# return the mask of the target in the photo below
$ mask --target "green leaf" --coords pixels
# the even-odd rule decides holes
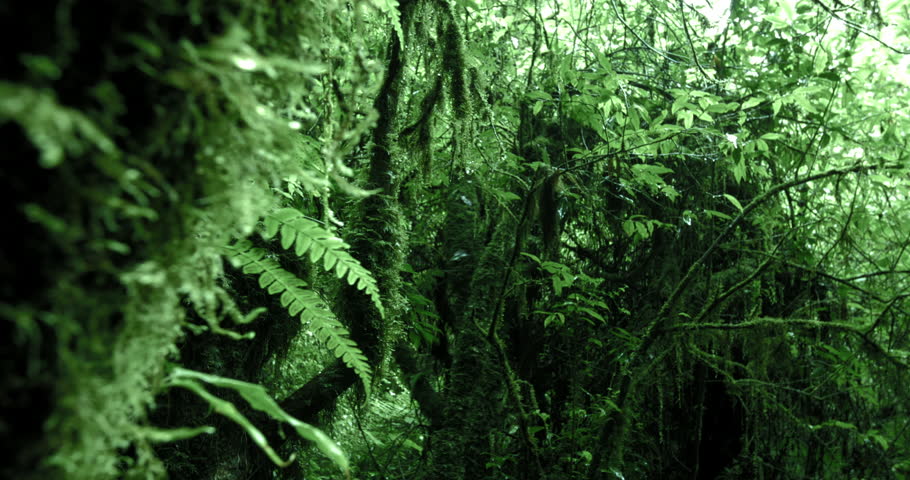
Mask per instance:
[[[818,111],[807,96],[806,92],[802,92],[793,95],[793,101],[807,112],[812,113],[818,113]]]
[[[743,211],[743,208],[739,201],[733,196],[727,193],[723,194],[726,199],[732,204],[741,212]]]
[[[549,314],[544,321],[544,327],[548,327],[552,325],[559,327],[565,325],[565,318],[564,314],[559,312]]]
[[[547,92],[540,90],[533,90],[527,94],[528,99],[543,101],[549,101],[553,99]]]
[[[203,399],[212,407],[215,412],[228,418],[242,427],[247,433],[253,441],[269,458],[272,462],[281,467],[285,467],[291,464],[294,459],[293,455],[287,460],[283,460],[268,443],[263,433],[256,427],[230,402],[217,397],[208,392],[200,383],[190,380],[182,380],[174,378],[168,382],[169,386],[177,386],[191,391]]]
[[[671,106],[671,114],[675,114],[680,111],[691,106],[692,105],[688,105],[688,96],[680,96],[675,100]]]
[[[725,113],[736,109],[739,105],[735,103],[712,103],[705,108],[706,112],[717,113]]]
[[[502,201],[510,201],[519,200],[522,198],[516,194],[509,191],[498,190],[494,190],[493,193]]]
[[[678,119],[682,119],[685,128],[691,128],[694,122],[694,113],[690,110],[686,110],[678,113],[677,116]]]
[[[745,164],[743,160],[739,161],[732,168],[732,172],[734,176],[735,181],[739,184],[746,175],[746,168]]]
[[[644,173],[651,174],[656,176],[661,175],[672,173],[675,171],[660,164],[634,164],[631,168],[637,173]]]
[[[726,220],[732,220],[732,217],[724,213],[718,211],[707,209],[703,211],[710,217],[715,217],[720,218]]]
[[[797,0],[779,0],[779,4],[781,11],[781,15],[783,20],[788,23],[792,23],[796,18],[796,14],[795,5],[797,2]]]
[[[404,32],[401,24],[399,6],[398,0],[370,0],[370,3],[376,8],[389,16],[392,23],[392,27],[396,34],[401,45],[405,45]]]
[[[322,343],[338,358],[355,371],[362,380],[366,394],[370,395],[372,374],[366,357],[354,341],[349,338],[349,332],[325,306],[323,301],[316,293],[309,289],[307,283],[286,271],[262,249],[254,248],[249,241],[245,240],[224,248],[226,254],[233,265],[248,274],[259,274],[259,286],[273,295],[280,295],[280,303],[293,316],[300,316],[301,321],[308,325],[318,340]],[[363,281],[362,277],[357,281]]]
[[[888,450],[890,445],[888,439],[881,435],[878,430],[873,429],[866,433],[866,437],[874,441],[884,450]]]
[[[371,273],[347,252],[348,245],[294,208],[284,208],[267,215],[264,219],[263,238],[270,239],[280,232],[280,241],[282,248],[289,249],[293,247],[296,255],[301,257],[307,255],[314,264],[323,259],[322,266],[327,271],[333,271],[339,279],[346,279],[349,285],[354,285],[368,295],[382,317],[385,314],[377,284]]]
[[[754,107],[762,103],[763,99],[758,97],[752,97],[745,101],[742,105],[742,110],[746,110]]]
[[[418,453],[422,453],[423,449],[422,447],[411,440],[409,439],[405,439],[402,443],[403,446],[410,448],[418,452]]]
[[[262,433],[229,402],[216,397],[204,389],[198,381],[204,382],[214,386],[233,390],[248,402],[251,407],[268,415],[275,420],[290,424],[301,437],[314,442],[319,449],[343,471],[349,471],[349,463],[347,457],[337,444],[319,429],[299,420],[285,412],[261,385],[218,376],[177,367],[172,373],[169,384],[189,389],[207,401],[219,413],[226,416],[242,426],[258,446],[279,466],[288,466],[293,460],[293,456],[287,461],[281,460],[270,446]]]
[[[597,320],[601,323],[605,323],[606,321],[604,317],[594,310],[590,308],[586,307],[579,307],[578,310],[585,313],[591,317]]]
[[[525,256],[531,259],[537,263],[539,264],[543,261],[538,257],[530,253],[525,252],[521,252],[521,255]]]
[[[829,59],[829,55],[827,51],[823,46],[819,45],[818,49],[816,51],[813,63],[813,71],[817,74],[823,72],[827,66]]]
[[[460,8],[461,7],[473,10],[477,10],[478,6],[475,0],[455,0],[456,6],[457,4]]]
[[[838,420],[829,420],[817,425],[810,425],[810,429],[819,429],[829,427],[837,428],[845,430],[857,430],[857,426],[851,423]]]

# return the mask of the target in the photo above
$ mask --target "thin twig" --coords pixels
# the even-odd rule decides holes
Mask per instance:
[[[683,0],[679,0],[680,13],[684,32],[693,55],[693,59],[698,69],[707,80],[711,81],[715,80],[709,76],[700,63],[698,59],[698,55],[696,51],[688,28],[688,24],[685,15],[685,5]]]
[[[883,46],[901,55],[910,55],[910,50],[902,50],[888,44],[875,35],[866,31],[858,24],[852,21],[839,16],[836,12],[819,0],[813,0],[813,3],[815,3],[834,17],[843,22],[849,27],[866,36],[874,40]]]

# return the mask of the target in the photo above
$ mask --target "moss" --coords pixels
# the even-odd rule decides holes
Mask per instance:
[[[16,162],[4,162],[0,172],[18,198],[3,211],[18,234],[4,237],[0,306],[4,317],[14,320],[12,357],[23,359],[3,366],[3,389],[24,392],[14,399],[1,401],[5,416],[27,413],[29,419],[12,426],[26,440],[2,446],[17,459],[1,472],[38,478],[106,478],[163,476],[164,470],[142,428],[170,361],[177,360],[178,344],[193,310],[231,316],[234,306],[224,295],[220,245],[251,234],[261,216],[280,202],[274,192],[290,174],[308,188],[325,182],[324,165],[306,155],[301,133],[288,124],[318,90],[312,78],[324,71],[318,47],[335,22],[315,22],[329,5],[287,1],[268,9],[245,2],[68,2],[17,11],[15,21],[32,32],[3,47],[20,63],[5,70],[0,86],[0,124]]]

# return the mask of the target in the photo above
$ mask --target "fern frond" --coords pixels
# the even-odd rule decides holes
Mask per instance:
[[[263,235],[266,239],[270,239],[280,232],[282,248],[289,249],[293,246],[295,254],[301,257],[308,253],[311,261],[315,263],[321,259],[325,270],[334,272],[337,277],[345,280],[368,295],[382,316],[384,312],[377,284],[371,273],[346,251],[349,246],[342,240],[336,237],[294,208],[284,208],[266,216],[264,220],[265,228]]]
[[[349,338],[349,332],[337,319],[332,312],[324,307],[321,299],[304,281],[282,268],[278,262],[268,257],[266,251],[255,247],[247,240],[225,247],[226,254],[233,265],[248,274],[258,274],[259,286],[274,295],[280,295],[280,303],[293,316],[299,316],[304,323],[308,323],[313,333],[333,354],[356,372],[363,382],[366,394],[369,396],[371,384],[371,370],[366,357],[353,340]]]

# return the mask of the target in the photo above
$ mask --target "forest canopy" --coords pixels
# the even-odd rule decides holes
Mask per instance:
[[[3,334],[0,390],[3,478],[32,479],[583,479],[910,479],[910,24],[910,3],[902,0],[673,0],[134,0],[37,0],[1,6],[0,124],[5,154],[0,298]]]

